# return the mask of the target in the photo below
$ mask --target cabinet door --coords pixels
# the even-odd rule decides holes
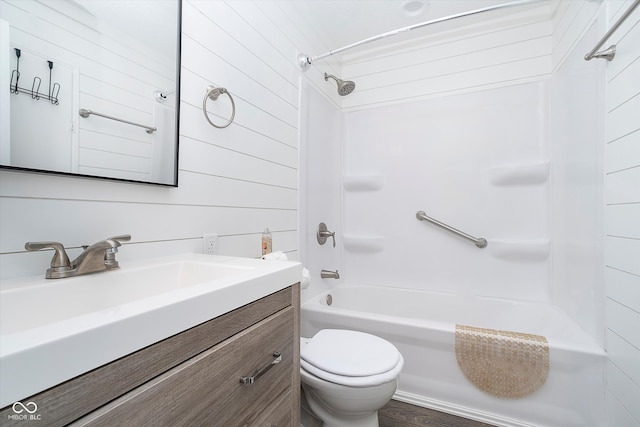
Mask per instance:
[[[278,397],[290,394],[294,373],[294,309],[290,307],[281,311],[193,358],[129,393],[73,424],[78,425],[101,426],[127,425],[132,426],[216,426],[225,427],[253,425],[276,406],[285,405]],[[253,374],[266,366],[270,366],[253,384],[242,384],[239,379]],[[274,352],[280,352],[282,359],[278,364],[272,364]]]
[[[250,424],[250,427],[287,427],[292,426],[293,411],[299,412],[299,406],[292,408],[293,390],[288,390],[276,399],[266,411],[259,416],[260,417]]]

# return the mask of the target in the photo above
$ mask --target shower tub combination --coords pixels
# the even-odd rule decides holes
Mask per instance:
[[[604,407],[603,401],[605,353],[585,332],[557,307],[542,303],[534,303],[482,297],[468,297],[445,293],[371,286],[352,286],[346,285],[323,293],[301,305],[301,331],[303,336],[311,336],[320,329],[330,328],[359,330],[377,335],[393,343],[403,355],[405,362],[395,399],[500,426],[570,427],[603,425]],[[549,345],[549,374],[542,387],[530,395],[517,399],[508,399],[495,397],[476,388],[464,375],[458,366],[455,353],[455,323],[479,327],[520,332],[545,336]]]

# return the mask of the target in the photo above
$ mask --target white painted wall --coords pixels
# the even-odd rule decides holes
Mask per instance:
[[[437,24],[422,30],[415,30],[415,37],[411,41],[384,48],[373,47],[367,51],[347,56],[341,71],[343,78],[356,81],[357,89],[349,96],[342,99],[342,107],[347,110],[354,110],[480,90],[540,80],[548,76],[551,70],[551,25],[549,20],[551,4],[544,3],[515,14],[511,13],[507,16],[486,14],[463,18],[453,25]]]
[[[201,251],[203,233],[219,232],[221,254],[255,257],[260,256],[260,234],[266,226],[272,230],[275,250],[285,250],[293,260],[298,257],[298,239],[304,251],[311,247],[317,220],[304,211],[298,227],[298,194],[307,183],[299,183],[301,170],[310,165],[298,163],[298,124],[299,71],[295,59],[298,52],[323,52],[327,48],[295,25],[285,11],[286,3],[241,1],[215,2],[184,0],[179,188],[170,188],[53,176],[0,171],[0,278],[44,273],[52,253],[26,253],[23,248],[26,241],[57,240],[72,248],[69,255],[78,255],[80,246],[116,234],[131,233],[134,239],[118,253],[123,263],[165,254]],[[607,407],[610,426],[638,425],[637,403],[640,392],[639,296],[638,243],[638,164],[638,122],[631,112],[637,111],[637,56],[637,11],[632,31],[620,31],[619,57],[607,67],[607,136],[605,163],[607,193],[605,201],[607,342],[609,355]],[[492,64],[483,63],[485,58],[472,43],[471,52],[459,51],[476,37],[457,33],[449,43],[471,62],[472,70],[458,68],[450,75],[430,75],[413,86],[401,81],[384,90],[384,82],[370,82],[354,71],[361,61],[356,57],[342,69],[332,61],[327,71],[358,80],[358,90],[350,97],[340,99],[322,77],[323,67],[313,66],[302,78],[322,95],[324,115],[337,121],[330,104],[354,111],[377,106],[499,88],[517,83],[537,85],[559,67],[584,32],[588,29],[600,4],[586,1],[560,1],[552,22],[526,14],[518,24],[477,35],[494,41],[485,47],[501,50],[509,33],[540,54],[517,59],[518,66],[507,66],[502,58]],[[225,85],[234,95],[238,109],[236,122],[224,131],[214,129],[205,123],[200,107],[206,84]],[[342,201],[304,194],[316,207],[329,206],[328,217]],[[613,20],[631,1],[607,0]],[[455,55],[439,56],[443,69],[455,66]],[[423,48],[427,58],[439,49],[435,38]],[[392,58],[368,69],[373,74]],[[337,170],[323,162],[317,170]],[[209,107],[226,115],[224,105]],[[427,224],[415,223],[424,232]],[[326,268],[333,269],[333,262],[327,262]],[[330,251],[326,245],[315,249]]]
[[[298,258],[298,96],[300,72],[296,62],[297,52],[322,50],[290,30],[292,24],[276,5],[265,2],[237,1],[231,2],[183,1],[182,71],[179,188],[171,188],[45,175],[0,171],[0,278],[44,274],[52,256],[52,252],[33,253],[23,250],[26,241],[59,241],[70,248],[70,257],[78,256],[80,245],[89,244],[112,235],[131,233],[133,240],[122,247],[118,255],[122,265],[135,260],[166,254],[201,251],[203,233],[219,233],[219,249],[221,254],[254,257],[260,256],[260,235],[266,226],[273,232],[273,249],[286,251],[292,259]],[[201,106],[207,84],[225,86],[233,95],[238,109],[234,124],[223,130],[215,129],[205,122]],[[230,110],[222,102],[218,105],[208,104],[211,112],[226,116]],[[321,92],[330,89],[322,79],[312,83]]]
[[[60,89],[56,104],[43,97],[36,99],[29,93],[9,94],[6,100],[11,106],[7,111],[10,116],[6,126],[10,128],[10,154],[2,158],[2,164],[39,169],[49,169],[59,171],[77,171],[77,165],[72,165],[71,154],[76,140],[72,120],[74,107],[77,103],[73,96],[76,70],[60,62],[55,57],[39,55],[35,50],[10,43],[10,48],[6,52],[10,58],[5,64],[10,65],[13,81],[11,91],[15,91],[16,74],[12,71],[17,69],[17,59],[15,48],[20,48],[20,74],[17,87],[31,91],[35,84],[37,92],[45,95],[49,95],[49,77],[48,60],[53,62],[52,94],[55,98],[58,84]]]
[[[154,120],[154,90],[175,87],[175,59],[137,40],[126,39],[119,30],[114,29],[73,3],[59,2],[48,4],[32,1],[2,0],[2,18],[11,23],[10,35],[11,45],[22,49],[21,72],[21,86],[30,89],[32,76],[39,75],[42,80],[41,91],[48,92],[48,70],[44,58],[54,62],[53,81],[60,83],[60,107],[47,106],[41,101],[34,105],[27,104],[28,95],[14,97],[21,105],[19,111],[12,105],[12,143],[17,156],[23,140],[49,140],[51,134],[65,135],[59,144],[64,146],[44,155],[59,159],[54,170],[101,176],[115,176],[125,179],[147,181],[151,180],[154,146],[161,134],[172,132],[172,126]],[[94,116],[82,118],[77,114],[80,107],[112,116],[158,128],[156,135],[149,135],[141,128]],[[42,162],[34,164],[12,154],[12,165],[44,169]],[[31,57],[39,58],[44,65],[36,70]],[[58,125],[55,129],[45,118]],[[173,176],[164,182],[173,183]]]
[[[640,10],[636,9],[623,25],[619,28],[606,45],[617,43],[616,59],[606,65],[606,126],[605,149],[605,274],[606,346],[609,357],[607,368],[607,394],[606,398],[608,423],[612,426],[640,426],[640,312],[640,114]],[[629,8],[631,1],[609,0],[606,4],[606,15],[609,26],[618,20],[621,14]]]
[[[549,122],[550,193],[547,206],[552,249],[551,272],[547,285],[548,299],[561,307],[608,351],[606,407],[608,426],[639,426],[638,402],[640,398],[640,293],[638,209],[640,174],[638,103],[640,28],[637,11],[610,41],[619,43],[619,55],[611,64],[598,59],[587,63],[581,58],[630,4],[631,0],[602,2],[560,1],[550,22],[526,23],[511,29],[511,37],[522,38],[528,26],[546,29],[548,47],[535,65],[525,62],[521,70],[490,65],[492,72],[485,74],[472,43],[468,52],[452,41],[438,40],[450,50],[442,49],[442,58],[430,53],[439,51],[435,43],[408,47],[409,55],[385,47],[375,59],[360,54],[343,66],[342,77],[357,81],[357,91],[341,101],[346,123],[344,168],[344,244],[352,237],[369,237],[368,243],[344,252],[346,282],[373,281],[392,286],[415,285],[419,267],[402,268],[405,258],[413,256],[413,265],[429,262],[429,257],[418,258],[415,245],[406,236],[413,235],[393,213],[428,188],[437,195],[439,190],[426,177],[417,158],[427,149],[407,140],[406,136],[429,135],[428,114],[412,117],[413,109],[402,109],[407,101],[420,100],[442,99],[451,100],[456,95],[472,100],[474,92],[501,93],[493,88],[550,79]],[[457,270],[475,266],[467,255],[475,254],[472,246],[447,269],[451,275],[465,275]],[[438,178],[447,177],[429,156],[423,156],[428,172]],[[455,185],[447,185],[442,192],[451,191],[450,199],[457,203],[463,198]],[[422,273],[427,282],[439,266],[432,265]],[[501,57],[501,61],[531,61],[511,54]],[[434,61],[433,68],[443,70],[441,75],[424,65],[425,59]],[[393,120],[412,128],[398,132]],[[394,266],[388,270],[376,267],[383,261]],[[456,154],[451,146],[434,151]],[[351,180],[360,193],[347,189]],[[457,64],[470,64],[469,69],[455,68]],[[518,296],[509,288],[505,296]],[[461,39],[476,40],[464,33]],[[522,75],[520,71],[533,70],[532,74]],[[464,169],[474,173],[474,164]],[[465,174],[459,174],[459,182],[465,181]],[[475,218],[459,219],[472,223]],[[466,288],[466,283],[451,286]],[[450,120],[461,118],[452,114]]]
[[[605,31],[603,22],[591,20],[592,25],[585,28],[575,28],[575,21],[567,31],[575,32],[575,41],[564,55],[552,74],[550,85],[550,157],[552,161],[551,175],[550,214],[552,242],[552,268],[551,301],[561,308],[604,347],[603,270],[603,176],[604,148],[602,142],[604,138],[604,63],[596,61],[589,63],[584,60],[584,54],[589,51]]]
[[[588,120],[580,120],[568,134],[581,137],[564,141],[575,148],[568,148],[564,160],[573,162],[574,168],[564,170],[578,186],[572,193],[574,215],[566,215],[565,224],[573,229],[573,242],[565,241],[566,256],[555,266],[560,269],[567,267],[562,262],[573,263],[582,268],[575,277],[581,280],[571,283],[564,281],[555,284],[556,300],[565,310],[581,319],[582,326],[589,330],[600,323],[597,318],[587,319],[585,308],[593,305],[600,306],[599,299],[602,294],[605,306],[596,311],[596,316],[604,316],[604,330],[596,334],[600,341],[604,334],[604,344],[609,356],[606,373],[606,404],[607,426],[640,426],[640,414],[637,403],[640,399],[640,274],[638,268],[640,256],[639,202],[640,175],[636,173],[640,164],[640,123],[638,119],[640,36],[640,15],[637,9],[603,47],[618,44],[616,58],[611,62],[596,60],[586,63],[577,56],[589,51],[606,31],[633,2],[609,0],[602,4],[590,2],[561,2],[554,18],[554,65],[557,71],[565,60],[571,65],[571,49],[576,44],[580,44],[575,56],[576,65],[570,78],[575,85],[571,97],[582,101],[569,103],[574,113],[585,107],[584,96],[599,97],[605,96],[599,114],[603,117],[605,129],[600,129]],[[584,215],[577,214],[577,209],[595,211],[597,215],[603,215],[604,230],[597,230],[597,237],[579,238],[578,229],[592,237],[594,229],[584,227]],[[585,181],[585,150],[597,151],[599,165],[592,165],[591,169],[601,169],[602,183]],[[593,241],[604,241],[604,261],[599,261],[592,249]],[[584,139],[586,130],[598,133],[598,146]],[[595,282],[599,284],[593,290],[584,284]],[[602,195],[594,195],[592,190],[599,192],[602,185],[604,190]],[[603,208],[592,208],[595,202]],[[594,14],[598,21],[593,24]]]
[[[10,157],[10,90],[9,85],[0,85],[0,163],[5,163]],[[0,81],[11,81],[10,55],[9,32],[10,31],[9,24],[6,20],[0,18]]]

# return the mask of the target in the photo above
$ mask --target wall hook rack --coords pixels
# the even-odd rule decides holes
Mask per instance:
[[[53,61],[47,61],[49,70],[48,94],[40,93],[40,88],[42,81],[40,77],[34,77],[32,83],[32,88],[29,90],[19,86],[20,72],[20,65],[21,49],[15,48],[14,49],[16,56],[16,69],[11,72],[10,92],[13,94],[25,93],[30,95],[33,100],[40,100],[42,99],[50,101],[54,105],[59,105],[58,97],[60,90],[60,83],[52,83],[52,79]]]

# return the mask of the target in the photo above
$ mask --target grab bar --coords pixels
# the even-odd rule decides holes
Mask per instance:
[[[485,248],[488,243],[486,239],[482,238],[476,238],[465,233],[450,226],[432,218],[426,215],[424,211],[419,211],[415,214],[417,219],[427,221],[448,231],[458,235],[472,242],[479,248]]]
[[[635,0],[633,4],[628,9],[599,41],[591,51],[585,55],[584,60],[589,61],[594,58],[602,58],[610,61],[614,59],[616,52],[616,44],[612,45],[608,48],[600,52],[596,52],[609,38],[620,26],[628,17],[640,4],[640,0]]]
[[[91,110],[83,109],[79,109],[79,115],[84,118],[88,118],[90,115],[94,115],[121,122],[132,125],[144,128],[149,135],[158,129],[155,127],[151,127],[129,121],[104,114],[95,112]]]

